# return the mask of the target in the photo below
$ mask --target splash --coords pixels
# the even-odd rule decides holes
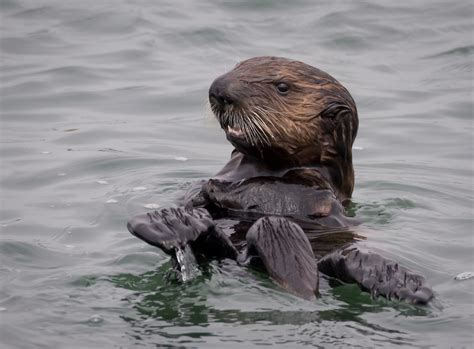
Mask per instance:
[[[190,246],[187,244],[182,248],[177,246],[175,250],[176,254],[176,258],[180,272],[181,280],[184,282],[191,280],[198,276],[200,274],[199,270],[197,266],[197,262],[195,257]]]

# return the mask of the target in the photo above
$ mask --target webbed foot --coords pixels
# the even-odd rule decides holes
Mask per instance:
[[[289,291],[306,299],[314,299],[318,291],[318,271],[316,261],[308,239],[301,228],[297,224],[282,217],[264,217],[255,222],[249,230],[246,237],[247,243],[247,251],[246,260],[257,256],[261,261],[269,274],[275,281],[278,284]]]

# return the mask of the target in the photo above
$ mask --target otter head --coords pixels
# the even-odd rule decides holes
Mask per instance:
[[[256,158],[270,168],[285,168],[319,166],[326,167],[338,194],[342,198],[350,197],[354,183],[354,176],[352,162],[352,145],[357,134],[358,122],[356,106],[348,91],[335,79],[320,70],[301,62],[277,57],[256,57],[244,61],[236,65],[234,69],[216,79],[209,88],[209,97],[211,108],[229,140],[238,151],[249,157]]]

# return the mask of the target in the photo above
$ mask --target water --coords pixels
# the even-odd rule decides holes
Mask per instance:
[[[468,1],[361,2],[305,1],[124,1],[1,0],[1,223],[0,312],[2,348],[127,348],[135,346],[234,347],[268,345],[287,347],[471,347],[473,342],[473,279],[455,280],[457,274],[473,271],[473,5]],[[194,279],[183,284],[167,275],[171,265],[166,255],[128,234],[125,223],[131,215],[158,207],[173,206],[192,183],[215,174],[228,159],[231,148],[206,107],[207,89],[213,79],[242,59],[259,55],[280,55],[302,60],[332,74],[350,90],[359,107],[360,129],[355,148],[356,189],[353,196],[357,216],[366,222],[361,228],[367,245],[425,275],[435,290],[437,301],[432,307],[419,308],[380,299],[375,301],[352,285],[332,288],[322,279],[322,297],[315,302],[305,301],[281,291],[262,274],[237,267],[233,262],[213,263]]]
[[[183,248],[175,248],[177,267],[179,270],[178,276],[180,277],[183,282],[189,281],[195,279],[199,274],[199,268],[191,247],[187,245]]]

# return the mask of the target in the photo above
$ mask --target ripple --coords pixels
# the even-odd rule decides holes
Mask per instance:
[[[0,250],[2,255],[6,257],[11,265],[22,266],[31,269],[53,269],[55,268],[60,269],[74,263],[68,254],[55,251],[42,246],[37,243],[35,244],[18,241],[7,241],[0,241]]]
[[[458,47],[445,51],[438,53],[434,55],[428,56],[425,58],[434,58],[448,56],[471,56],[474,52],[474,46],[470,45],[472,46],[468,46]]]
[[[468,0],[410,3],[370,0],[363,2],[265,1],[162,1],[158,4],[124,1],[2,0],[0,4],[1,81],[1,230],[0,249],[2,256],[0,309],[4,325],[0,347],[154,347],[161,345],[216,347],[270,345],[278,347],[468,347],[472,342],[472,279],[461,282],[453,279],[472,262],[472,54],[472,5]],[[224,260],[202,266],[202,275],[185,285],[172,276],[169,256],[133,237],[126,230],[127,217],[135,213],[179,204],[179,197],[198,179],[211,177],[228,160],[231,149],[213,117],[206,119],[207,89],[213,79],[233,67],[239,60],[258,55],[279,55],[304,60],[334,75],[350,90],[358,106],[360,125],[354,155],[357,176],[353,210],[369,224],[359,226],[366,237],[363,243],[425,274],[443,308],[424,309],[372,298],[352,285],[335,285],[322,277],[321,298],[311,303],[284,293],[266,276]]]

